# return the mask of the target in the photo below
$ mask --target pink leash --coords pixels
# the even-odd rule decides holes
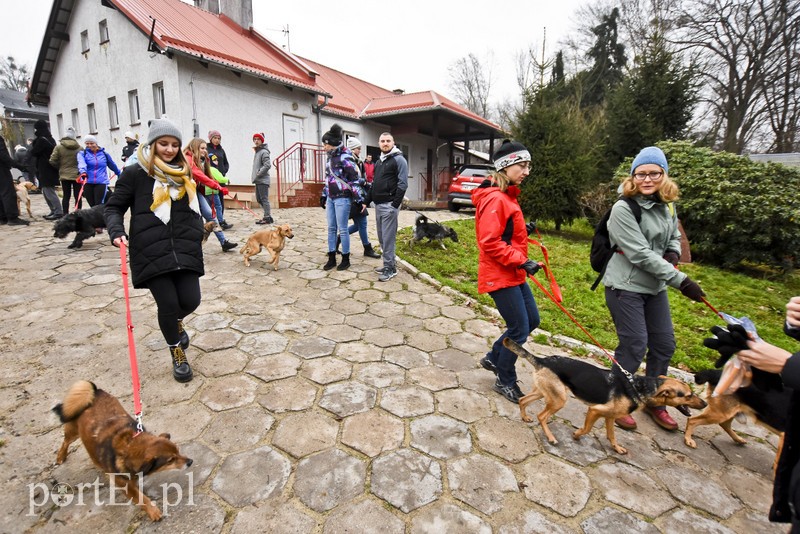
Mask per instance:
[[[140,396],[140,383],[133,330],[132,318],[131,313],[128,280],[127,248],[126,244],[121,242],[119,246],[121,262],[121,270],[126,308],[126,319],[130,362],[133,390],[134,412],[137,423],[137,435],[143,431],[142,416],[142,408]]]

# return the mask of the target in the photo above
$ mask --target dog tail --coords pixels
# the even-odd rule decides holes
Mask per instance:
[[[520,357],[523,357],[538,369],[544,367],[538,357],[528,351],[521,345],[509,338],[505,338],[503,341],[503,345]]]
[[[694,379],[696,384],[704,384],[708,383],[715,386],[717,385],[720,379],[722,374],[722,370],[718,369],[711,369],[698,372],[694,375]]]
[[[88,381],[79,381],[74,384],[68,392],[63,402],[54,407],[52,411],[56,413],[63,424],[69,422],[80,416],[80,414],[92,405],[94,401],[97,389],[96,385]]]

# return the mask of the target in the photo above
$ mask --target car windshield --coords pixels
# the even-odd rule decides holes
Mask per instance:
[[[488,169],[480,168],[466,168],[462,169],[459,175],[463,177],[488,177],[489,173]]]

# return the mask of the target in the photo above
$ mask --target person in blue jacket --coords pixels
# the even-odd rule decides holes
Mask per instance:
[[[79,182],[84,184],[84,192],[83,196],[92,207],[98,204],[104,204],[108,196],[109,177],[107,169],[111,169],[116,175],[120,175],[121,171],[106,150],[98,145],[96,137],[88,134],[84,139],[85,149],[78,152],[77,156],[79,176]]]

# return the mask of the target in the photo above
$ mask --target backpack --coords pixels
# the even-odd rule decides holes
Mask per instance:
[[[599,273],[590,290],[595,290],[601,281],[605,273],[608,264],[610,260],[617,251],[618,247],[616,244],[612,246],[610,242],[610,238],[607,225],[612,209],[609,209],[600,220],[596,227],[592,240],[590,252],[590,263],[594,271]],[[629,206],[638,224],[640,224],[642,215],[641,206],[632,198],[622,196],[618,198],[625,201]]]

